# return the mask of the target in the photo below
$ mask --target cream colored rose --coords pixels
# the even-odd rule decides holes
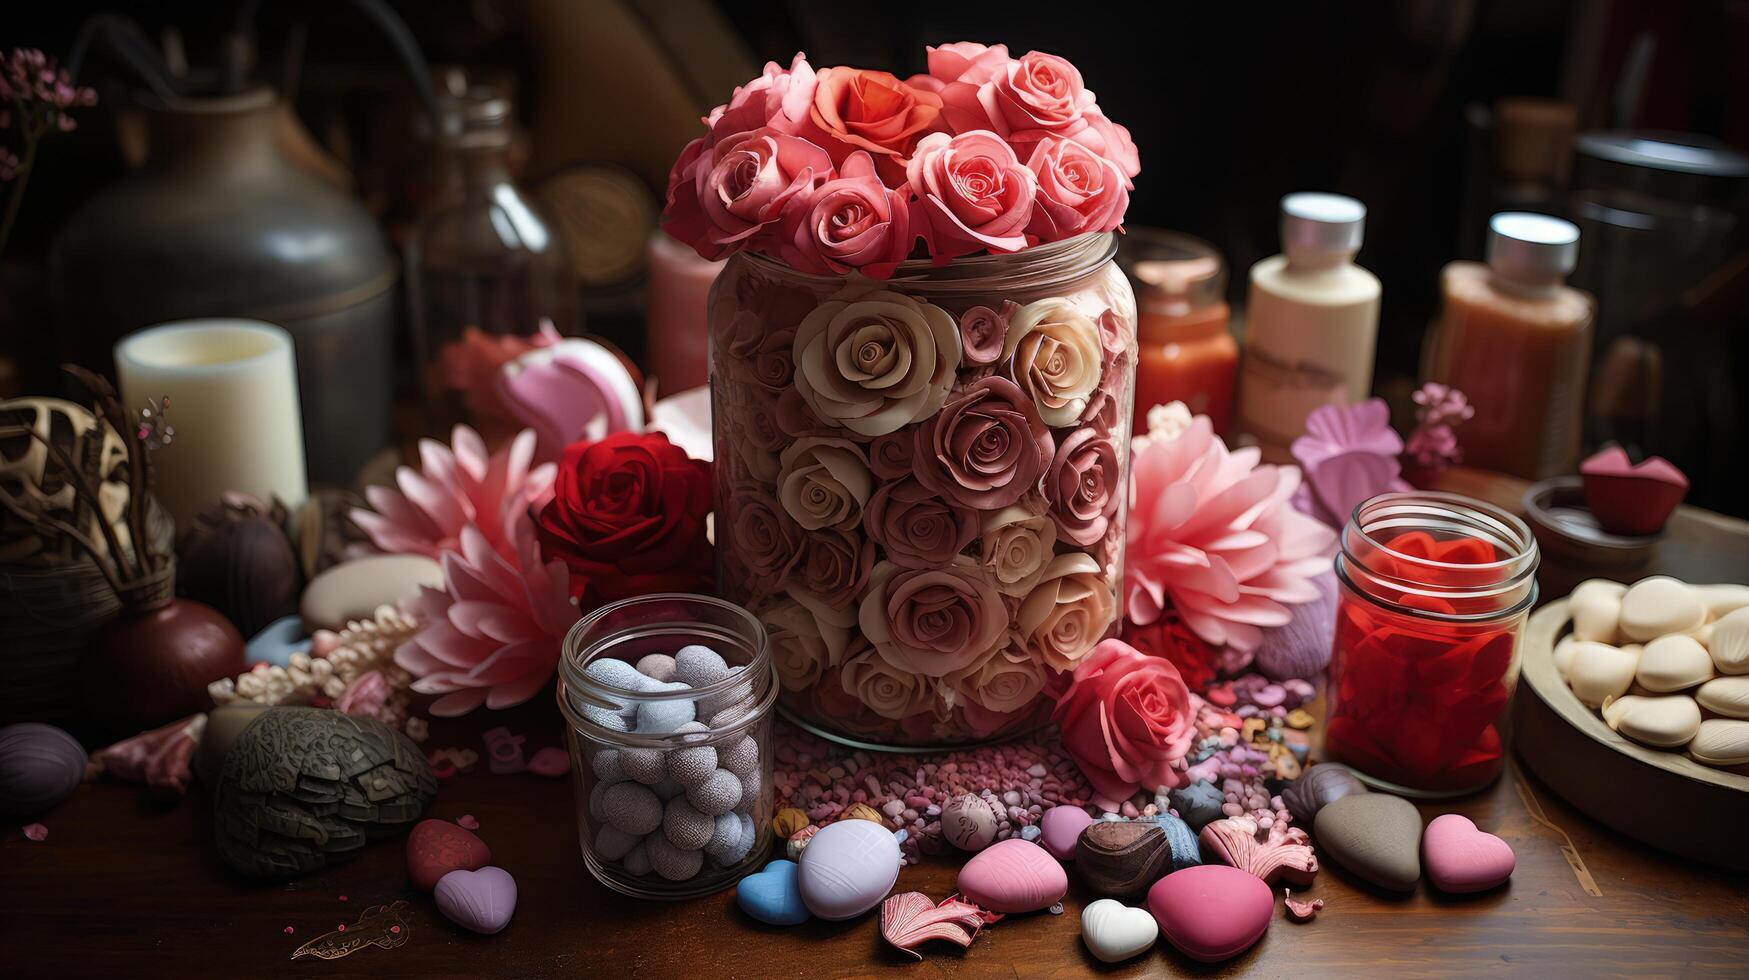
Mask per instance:
[[[914,672],[892,665],[874,647],[869,647],[845,659],[840,675],[843,690],[883,717],[896,720],[920,713],[929,707],[934,697],[933,681]]]
[[[1020,710],[1032,702],[1042,690],[1046,680],[1043,665],[1023,649],[1008,647],[998,651],[982,662],[949,676],[945,681],[959,698],[969,700],[992,712],[1007,713]]]
[[[1002,598],[974,561],[961,555],[938,569],[907,569],[883,560],[873,568],[859,610],[858,623],[862,632],[888,662],[911,673],[931,677],[941,677],[972,664],[1006,642],[1010,616]]]
[[[999,591],[1009,596],[1025,596],[1038,584],[1052,559],[1057,533],[1055,522],[1049,514],[1021,503],[986,513],[981,521],[980,560]]]
[[[821,437],[808,437],[796,440],[782,452],[777,480],[779,497],[786,511],[803,529],[814,530],[827,527],[850,527],[860,521],[863,509],[872,491],[872,479],[864,456],[857,446],[847,440]]]
[[[798,327],[793,347],[796,391],[822,421],[867,437],[889,433],[938,411],[945,400],[961,359],[960,337],[952,317],[945,310],[890,290],[853,286],[815,308]]]
[[[818,619],[807,607],[791,599],[783,599],[762,610],[757,616],[767,633],[770,651],[782,686],[789,691],[805,690],[817,683],[825,670],[838,665],[849,643],[849,630]]]
[[[1056,428],[1071,424],[1080,418],[1099,383],[1104,353],[1098,325],[1069,300],[1055,297],[1037,300],[1021,308],[1010,323],[1003,354],[1011,359],[1008,369],[1014,382],[1033,399],[1045,424]]]
[[[1046,666],[1059,671],[1073,670],[1076,663],[1097,645],[1114,619],[1115,603],[1111,587],[1096,561],[1085,553],[1076,552],[1058,556],[1052,560],[1039,584],[1023,600],[1016,615],[1015,625],[1025,649]]]

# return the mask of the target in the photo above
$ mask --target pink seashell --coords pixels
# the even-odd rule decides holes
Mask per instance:
[[[976,855],[959,871],[958,886],[967,899],[988,910],[1005,914],[1032,912],[1047,908],[1062,899],[1067,890],[1067,876],[1062,866],[1041,846],[1019,838],[1011,838],[995,844]]]
[[[931,939],[945,940],[967,948],[986,922],[986,917],[977,906],[949,897],[938,904],[932,903],[928,896],[919,892],[908,892],[888,897],[881,906],[881,933],[889,943],[921,960],[922,956],[914,948]]]
[[[489,935],[501,931],[508,923],[513,914],[517,899],[517,888],[512,876],[501,868],[489,866],[476,871],[462,870],[451,871],[438,881],[435,892],[435,900],[440,911],[453,922],[473,931]]]
[[[1253,817],[1245,815],[1214,821],[1204,827],[1198,837],[1205,848],[1222,862],[1255,875],[1267,883],[1282,879],[1300,886],[1309,884],[1318,871],[1318,863],[1309,838],[1302,829],[1278,823],[1264,832]]]

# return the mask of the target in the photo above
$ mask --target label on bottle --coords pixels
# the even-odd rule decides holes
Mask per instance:
[[[1286,448],[1304,432],[1306,419],[1313,410],[1326,404],[1345,404],[1348,399],[1348,383],[1342,376],[1323,365],[1302,360],[1291,362],[1280,360],[1251,346],[1243,357],[1239,393],[1239,416],[1242,429],[1267,445]]]

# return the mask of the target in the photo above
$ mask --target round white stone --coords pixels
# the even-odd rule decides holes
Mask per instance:
[[[1589,641],[1579,641],[1574,643],[1567,673],[1568,684],[1580,701],[1593,708],[1601,706],[1606,700],[1623,695],[1633,683],[1638,663],[1636,652]]]
[[[723,768],[740,775],[756,770],[759,765],[759,757],[758,744],[752,736],[747,735],[719,747],[717,764]]]
[[[710,648],[696,644],[683,647],[675,655],[675,678],[694,688],[699,688],[715,682],[725,676],[729,669],[723,657]]]
[[[1646,641],[1671,633],[1687,631],[1701,626],[1705,621],[1707,610],[1698,593],[1683,582],[1667,576],[1653,576],[1636,583],[1623,594],[1619,628],[1627,640]]]
[[[1708,651],[1692,637],[1681,634],[1671,634],[1651,641],[1643,647],[1635,678],[1643,688],[1654,693],[1667,693],[1685,690],[1711,679],[1714,665]]]
[[[718,752],[715,747],[707,745],[669,750],[667,762],[669,776],[685,788],[693,788],[702,784],[718,767]],[[692,721],[678,729],[677,734],[709,731],[706,725]]]
[[[669,682],[675,679],[675,662],[674,658],[664,654],[649,654],[638,661],[636,665],[637,671],[647,677],[660,682]]]
[[[605,748],[596,750],[590,754],[590,766],[599,779],[606,783],[618,782],[628,778],[621,764],[620,750]]]
[[[626,833],[611,825],[601,826],[596,838],[595,847],[598,857],[610,861],[621,860],[644,839],[639,836]]]
[[[1709,641],[1709,652],[1719,672],[1728,675],[1738,675],[1749,674],[1749,606],[1728,613],[1712,624],[1713,629]]]
[[[712,838],[715,827],[714,819],[697,811],[684,798],[676,797],[666,803],[663,825],[663,831],[669,843],[682,850],[701,850]]]
[[[675,847],[662,835],[653,835],[645,840],[645,845],[651,865],[656,874],[670,881],[686,881],[697,875],[702,866],[703,854],[702,850],[683,850]]]
[[[641,876],[651,873],[651,864],[646,844],[642,842],[632,848],[621,860],[622,865],[628,873]]]
[[[719,858],[730,852],[739,845],[742,835],[742,826],[739,813],[729,813],[720,815],[714,818],[712,836],[703,849],[708,855]]]
[[[1648,697],[1630,695],[1610,700],[1601,711],[1610,727],[1625,736],[1648,746],[1667,749],[1678,748],[1688,743],[1695,735],[1701,723],[1700,711],[1694,700],[1684,695]]]
[[[742,799],[742,784],[739,778],[727,770],[717,769],[698,786],[686,791],[687,798],[696,809],[712,817],[732,811]]]
[[[647,785],[655,785],[667,777],[665,750],[649,748],[624,748],[619,751],[620,764],[626,775],[640,783]]]
[[[663,817],[662,803],[650,789],[634,782],[620,782],[610,786],[604,791],[601,802],[606,821],[613,826],[628,834],[641,836],[652,833],[661,824]]]

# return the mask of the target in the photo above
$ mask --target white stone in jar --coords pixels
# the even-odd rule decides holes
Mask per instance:
[[[1568,672],[1569,685],[1580,701],[1593,708],[1600,707],[1606,700],[1623,695],[1633,683],[1639,659],[1633,652],[1591,641],[1577,641],[1574,646]]]
[[[1698,593],[1683,582],[1667,576],[1652,576],[1634,584],[1623,595],[1619,627],[1623,636],[1630,640],[1646,641],[1668,634],[1690,630],[1705,624],[1707,610]]]
[[[732,811],[741,800],[743,791],[742,782],[735,774],[719,768],[698,786],[686,791],[686,796],[693,806],[701,812],[712,817]]]
[[[1666,749],[1679,748],[1693,739],[1701,723],[1701,714],[1694,700],[1684,695],[1646,697],[1631,695],[1612,699],[1603,707],[1602,714],[1607,724],[1622,735],[1649,746]]]
[[[603,792],[601,804],[606,821],[623,832],[639,836],[649,834],[660,826],[663,816],[663,807],[661,802],[649,788],[634,782],[621,782],[608,786]]]
[[[669,843],[682,850],[702,850],[712,838],[715,828],[714,819],[697,811],[683,797],[676,797],[666,803],[663,825],[663,831]]]
[[[1652,692],[1665,693],[1685,690],[1703,683],[1713,676],[1713,662],[1706,649],[1692,637],[1681,634],[1672,634],[1653,640],[1646,644],[1639,658],[1636,676],[1639,685]]]
[[[1749,721],[1730,719],[1709,719],[1702,722],[1696,735],[1688,747],[1689,754],[1698,761],[1712,766],[1731,766],[1749,764]]]
[[[702,850],[684,850],[673,846],[663,834],[655,834],[646,839],[645,846],[652,868],[658,876],[671,881],[686,881],[696,876],[701,868],[704,856]]]
[[[643,840],[642,836],[629,834],[608,823],[601,827],[596,836],[595,847],[596,853],[600,858],[611,861],[621,860],[636,846]]]
[[[632,779],[646,785],[654,785],[667,779],[666,754],[663,750],[651,748],[628,748],[619,749],[620,765],[624,773]]]

